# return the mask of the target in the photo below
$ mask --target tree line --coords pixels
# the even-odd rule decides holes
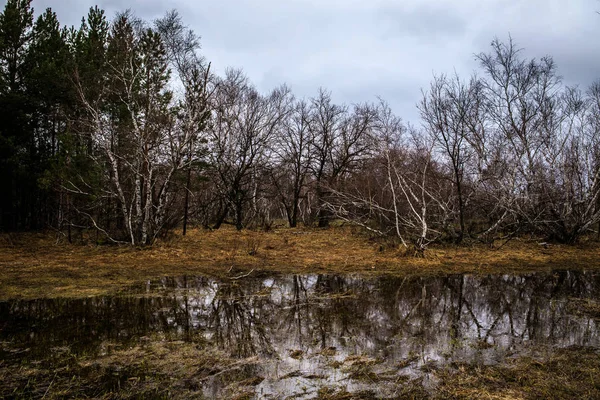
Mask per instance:
[[[154,21],[143,21],[127,10],[109,20],[100,8],[93,6],[78,28],[61,26],[55,13],[49,8],[35,20],[31,0],[8,0],[0,18],[0,188],[0,230],[54,229],[71,240],[85,231],[95,233],[97,240],[145,245],[179,226],[185,232],[190,224],[217,229],[225,223],[241,228],[269,228],[275,220],[285,220],[291,228],[301,224],[325,227],[334,219],[347,221],[421,252],[432,242],[493,241],[527,233],[569,244],[597,229],[600,221],[600,82],[584,89],[563,84],[552,58],[526,59],[513,41],[492,41],[490,50],[476,55],[480,67],[472,76],[436,75],[417,105],[421,118],[421,127],[406,125],[384,100],[348,105],[335,103],[327,90],[321,89],[311,98],[297,98],[286,84],[261,94],[241,70],[229,69],[221,76],[212,72],[210,62],[201,55],[199,38],[174,10]]]

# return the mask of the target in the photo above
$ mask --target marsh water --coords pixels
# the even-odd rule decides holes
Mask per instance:
[[[109,343],[122,345],[162,339],[194,342],[205,348],[216,348],[231,357],[254,361],[240,373],[260,378],[253,382],[255,398],[314,397],[318,387],[341,385],[349,391],[369,390],[381,397],[392,396],[406,380],[419,379],[428,390],[434,390],[436,383],[429,371],[461,363],[496,364],[525,353],[533,354],[539,349],[578,346],[600,347],[600,321],[596,315],[581,311],[581,304],[600,300],[600,272],[556,271],[552,273],[513,275],[417,277],[300,275],[216,280],[204,277],[169,277],[141,284],[119,295],[78,299],[45,299],[0,302],[0,356],[5,364],[31,362],[43,357],[52,349],[68,347],[70,352],[93,358],[110,351]],[[206,370],[201,383],[205,397],[218,397],[225,384],[215,369],[214,380]]]

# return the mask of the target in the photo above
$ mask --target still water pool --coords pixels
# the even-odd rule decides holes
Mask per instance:
[[[426,391],[435,391],[436,381],[431,371],[463,363],[482,365],[497,364],[523,354],[535,354],[540,348],[600,347],[600,314],[585,304],[597,304],[600,299],[600,272],[565,271],[541,274],[476,276],[468,275],[425,277],[297,275],[220,280],[204,277],[168,277],[138,285],[119,295],[78,299],[45,299],[0,302],[0,354],[4,368],[48,362],[50,353],[67,351],[77,364],[84,358],[88,366],[118,349],[137,348],[153,352],[153,342],[192,343],[205,354],[212,350],[239,362],[221,368],[217,358],[212,369],[205,367],[186,372],[185,383],[207,398],[224,397],[232,380],[249,387],[253,398],[312,398],[324,387],[341,387],[350,392],[367,392],[376,397],[395,397],[406,382],[419,380]],[[112,391],[131,380],[132,370],[115,368],[111,373],[112,379],[103,390]]]

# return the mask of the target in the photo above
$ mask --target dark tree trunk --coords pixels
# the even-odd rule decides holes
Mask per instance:
[[[188,168],[187,173],[186,181],[185,196],[184,208],[183,227],[183,233],[182,231],[183,236],[185,236],[187,231],[188,217],[189,207],[189,195],[190,191],[191,173],[191,168]]]
[[[238,231],[243,229],[243,206],[242,202],[238,198],[235,203],[235,215],[236,221],[235,226]]]
[[[219,229],[223,223],[224,222],[229,210],[227,205],[226,205],[218,216],[216,221],[213,227],[213,229]]]

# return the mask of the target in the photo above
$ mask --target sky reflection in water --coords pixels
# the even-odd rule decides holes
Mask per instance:
[[[492,364],[541,346],[600,346],[598,321],[575,311],[574,304],[581,299],[600,299],[600,273],[559,271],[551,274],[424,277],[362,277],[317,275],[250,278],[234,281],[221,281],[203,277],[166,278],[137,288],[122,296],[44,300],[0,302],[0,340],[30,348],[25,357],[36,358],[52,347],[69,345],[72,351],[101,354],[104,341],[128,342],[160,332],[182,340],[195,340],[200,336],[207,345],[224,349],[236,357],[260,357],[259,370],[254,372],[266,378],[256,389],[260,397],[299,393],[302,387],[329,384],[342,384],[352,391],[375,385],[377,393],[390,395],[393,390],[393,384],[371,383],[356,379],[340,365],[369,364],[374,372],[381,375],[424,377],[427,385],[427,370],[456,362]],[[218,394],[219,386],[207,384],[208,395]]]

